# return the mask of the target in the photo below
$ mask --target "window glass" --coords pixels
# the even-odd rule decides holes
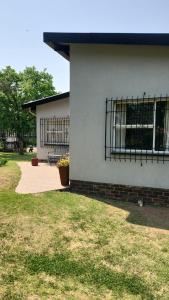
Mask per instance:
[[[155,150],[159,151],[161,150],[165,150],[165,142],[166,144],[165,137],[165,118],[166,106],[166,102],[157,102],[156,105],[156,118],[155,135]]]
[[[127,104],[126,115],[126,124],[153,124],[153,109],[154,103],[150,102],[152,103],[145,103],[137,104],[139,103],[133,104]]]
[[[138,128],[136,129],[126,129],[125,145],[127,149],[146,150],[151,150],[153,146],[153,129],[148,129]]]

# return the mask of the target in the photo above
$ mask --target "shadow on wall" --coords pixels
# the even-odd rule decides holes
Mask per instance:
[[[139,207],[137,204],[128,202],[116,201],[115,201],[101,197],[97,196],[86,195],[95,200],[100,201],[112,206],[128,211],[129,213],[128,218],[127,216],[126,221],[133,224],[150,227],[153,229],[157,229],[168,230],[168,234],[169,232],[169,207],[156,207],[145,205],[147,206]]]

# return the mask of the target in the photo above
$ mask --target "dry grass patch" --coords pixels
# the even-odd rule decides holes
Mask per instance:
[[[166,233],[168,224],[166,219],[168,213],[167,209],[162,215],[164,220],[160,220],[160,208],[150,209],[146,207],[142,209],[128,203],[113,202],[109,205],[93,199],[74,194],[63,192],[50,192],[31,195],[20,195],[15,193],[12,178],[19,178],[18,169],[14,162],[9,162],[1,178],[10,177],[8,185],[9,189],[3,187],[0,192],[0,210],[1,214],[0,221],[1,254],[0,271],[0,298],[4,300],[19,299],[105,299],[139,299],[169,299],[169,239]]]
[[[1,190],[5,189],[7,190],[11,190],[15,188],[18,182],[20,175],[20,171],[19,169],[14,162],[8,162],[7,165],[0,167],[0,186]]]

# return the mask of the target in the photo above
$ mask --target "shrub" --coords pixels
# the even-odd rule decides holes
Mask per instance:
[[[67,155],[64,155],[58,160],[57,165],[58,169],[60,167],[65,167],[69,166],[70,162],[70,160],[69,155],[65,154]]]
[[[8,160],[4,158],[0,158],[0,167],[6,165],[7,161]]]

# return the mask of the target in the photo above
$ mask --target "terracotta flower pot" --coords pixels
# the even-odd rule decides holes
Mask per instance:
[[[67,167],[59,167],[59,171],[61,183],[63,186],[68,186],[69,184],[69,166],[65,166]]]
[[[32,166],[38,166],[38,158],[32,158],[31,163],[32,161]]]

